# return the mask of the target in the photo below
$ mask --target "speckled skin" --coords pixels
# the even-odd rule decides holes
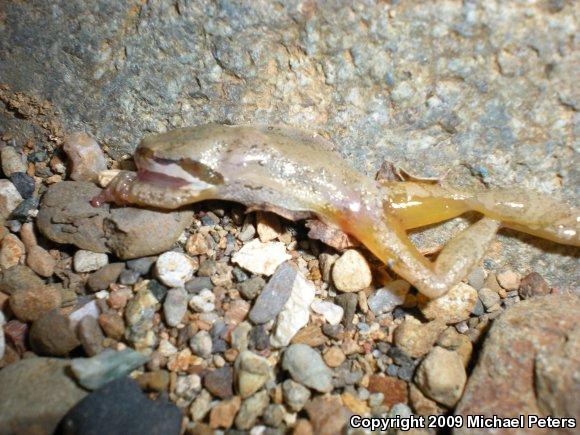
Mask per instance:
[[[177,130],[143,139],[134,156],[139,173],[121,172],[95,202],[112,201],[121,204],[135,204],[171,209],[207,199],[219,199],[240,202],[252,208],[272,211],[290,219],[299,219],[314,215],[329,225],[334,225],[357,238],[374,254],[428,297],[439,297],[464,278],[482,258],[500,226],[504,225],[561,243],[579,246],[579,212],[535,193],[500,190],[476,194],[458,192],[436,184],[416,182],[377,182],[354,170],[332,150],[332,145],[317,135],[283,127],[208,125]],[[449,219],[471,210],[477,210],[485,215],[482,219],[452,239],[432,263],[421,255],[408,239],[405,230]]]

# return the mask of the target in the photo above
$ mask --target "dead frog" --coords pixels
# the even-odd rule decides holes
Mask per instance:
[[[336,227],[357,239],[390,268],[411,283],[427,297],[438,298],[467,276],[481,260],[499,228],[505,226],[560,243],[580,246],[580,211],[538,193],[514,189],[491,190],[476,194],[457,191],[441,185],[419,181],[376,181],[354,170],[332,149],[332,145],[318,135],[284,127],[206,125],[176,130],[142,139],[134,157],[138,172],[121,171],[92,203],[96,206],[103,202],[150,206],[165,209],[172,209],[207,199],[215,199],[239,202],[251,208],[274,212],[288,219],[297,220],[315,216],[327,225]],[[409,240],[405,230],[440,222],[460,215],[468,211],[477,211],[484,215],[481,219],[448,242],[433,262],[424,257]]]

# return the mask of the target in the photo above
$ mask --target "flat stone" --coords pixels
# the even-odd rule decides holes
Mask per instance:
[[[418,296],[419,307],[421,311],[427,319],[431,320],[436,319],[444,322],[447,324],[454,324],[468,319],[477,301],[478,295],[477,290],[470,286],[464,283],[460,283],[453,287],[444,295],[436,299],[431,300],[421,295]]]
[[[29,267],[22,265],[16,265],[16,266],[2,271],[0,279],[0,291],[6,294],[10,295],[16,291],[22,289],[26,289],[30,287],[44,287],[44,281],[37,276]]]
[[[461,357],[455,352],[436,346],[420,364],[415,375],[415,383],[426,396],[450,408],[454,406],[462,396],[463,391],[467,378],[466,372]]]
[[[333,283],[338,290],[345,292],[356,292],[370,286],[372,280],[372,276],[369,265],[363,256],[358,251],[350,249],[343,253],[334,263],[332,274]]]
[[[77,358],[72,360],[71,365],[71,369],[79,384],[88,389],[95,390],[116,379],[121,378],[127,375],[132,371],[146,363],[150,358],[129,348],[120,351],[115,351],[111,349],[107,349],[99,354],[90,358]]]
[[[338,325],[341,321],[343,317],[344,313],[344,309],[340,306],[328,301],[321,300],[315,299],[311,305],[311,309],[316,313],[322,315],[327,322],[332,325]]]
[[[323,393],[332,391],[332,372],[326,365],[318,352],[306,345],[302,344],[293,344],[286,349],[284,353],[282,365],[285,370],[287,370],[295,381],[300,383],[307,387],[312,388]]]
[[[88,394],[68,375],[69,360],[63,359],[37,357],[24,359],[9,365],[0,370],[0,409],[0,433],[33,433],[43,435],[53,434],[57,425],[66,412]]]
[[[105,337],[101,328],[100,327],[96,317],[90,316],[85,316],[79,323],[77,328],[78,338],[80,341],[84,351],[90,357],[100,354],[103,350],[103,341]]]
[[[171,434],[178,435],[180,431],[182,415],[180,410],[173,404],[162,398],[151,400],[143,394],[134,380],[127,378],[119,378],[105,385],[87,396],[69,411],[63,419],[60,427],[65,428],[65,433],[82,433],[86,434],[109,433]]]
[[[297,278],[298,269],[293,263],[285,262],[278,267],[275,272],[261,292],[255,302],[249,314],[250,319],[255,323],[262,324],[274,319],[280,312],[290,297],[294,285]]]
[[[262,243],[260,240],[256,239],[244,245],[232,258],[232,261],[247,270],[253,273],[267,276],[271,276],[281,264],[292,258],[286,251],[285,245],[281,242],[270,242]]]
[[[257,223],[256,227],[259,238],[261,242],[267,242],[271,241],[275,239],[281,235],[282,231],[281,225],[278,216],[272,213],[262,212],[257,212],[256,219]]]
[[[524,415],[580,417],[578,380],[572,380],[578,368],[578,315],[580,303],[576,295],[547,295],[526,300],[510,307],[495,319],[487,335],[475,367],[455,412],[460,415],[496,415],[500,417],[514,417]],[[460,434],[474,433],[481,434],[486,432],[482,429],[455,429]]]

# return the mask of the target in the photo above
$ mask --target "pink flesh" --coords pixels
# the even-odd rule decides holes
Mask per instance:
[[[145,182],[152,183],[160,187],[166,187],[177,188],[182,187],[190,183],[186,180],[177,177],[173,177],[166,174],[141,169],[138,172],[138,179]]]

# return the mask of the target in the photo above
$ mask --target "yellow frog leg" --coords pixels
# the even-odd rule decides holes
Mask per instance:
[[[434,262],[430,261],[421,254],[408,238],[403,227],[394,214],[385,213],[380,219],[365,221],[359,220],[354,227],[349,228],[351,234],[358,238],[366,247],[395,272],[415,286],[421,293],[430,298],[436,298],[442,296],[453,286],[467,277],[474,267],[480,262],[500,227],[500,223],[496,220],[485,217],[460,233],[446,244]]]

